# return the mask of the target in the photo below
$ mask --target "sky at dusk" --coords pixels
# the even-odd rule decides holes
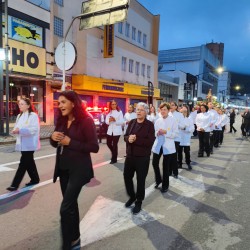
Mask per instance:
[[[198,46],[211,42],[224,43],[224,66],[226,70],[250,75],[250,0],[165,0],[138,0],[138,2],[148,9],[154,15],[160,15],[160,27],[159,50],[163,50],[190,47]]]

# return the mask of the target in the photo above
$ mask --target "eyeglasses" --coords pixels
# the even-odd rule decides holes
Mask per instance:
[[[136,109],[136,112],[144,112],[146,110],[142,109]]]

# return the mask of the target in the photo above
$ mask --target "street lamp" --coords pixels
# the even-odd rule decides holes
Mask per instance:
[[[148,81],[148,105],[150,109],[150,105],[151,106],[153,102],[154,88],[153,83],[150,81]]]

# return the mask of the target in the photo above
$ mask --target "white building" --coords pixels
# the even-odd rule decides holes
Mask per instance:
[[[106,38],[103,27],[93,28],[79,31],[79,20],[75,21],[70,29],[66,40],[75,46],[77,53],[77,59],[74,67],[66,72],[67,86],[77,91],[91,106],[106,106],[112,99],[116,99],[124,113],[129,102],[133,104],[139,101],[147,101],[148,93],[148,80],[154,84],[154,98],[159,97],[160,93],[158,88],[158,60],[159,16],[151,14],[148,10],[135,0],[131,0],[128,12],[127,20],[122,23],[118,23],[111,27],[111,34]],[[73,17],[81,14],[82,0],[67,1],[63,0],[11,0],[9,4],[9,44],[11,49],[12,59],[10,66],[10,80],[14,85],[12,89],[12,112],[20,96],[30,96],[33,100],[41,120],[47,124],[54,124],[56,102],[62,83],[62,72],[55,64],[54,53],[59,43],[61,43]],[[105,42],[109,42],[109,51],[112,55],[107,56],[107,49]]]

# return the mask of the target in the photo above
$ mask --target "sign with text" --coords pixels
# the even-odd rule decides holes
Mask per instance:
[[[80,26],[79,29],[81,30],[95,27],[107,25],[114,24],[118,22],[123,22],[126,18],[127,16],[129,0],[90,0],[92,1],[83,2],[82,4],[82,8],[81,12],[82,14],[86,14],[86,17],[83,17],[80,22]]]
[[[12,40],[9,40],[10,56],[10,60],[9,69],[11,69],[15,72],[30,74],[44,76],[46,76],[46,52],[44,48],[42,48]]]

